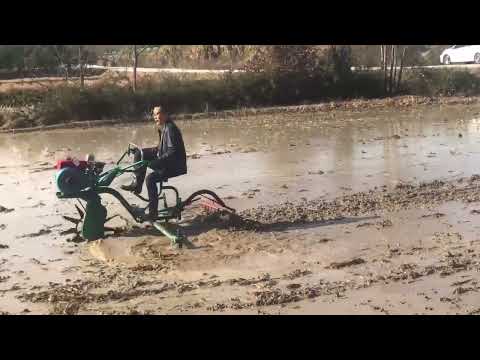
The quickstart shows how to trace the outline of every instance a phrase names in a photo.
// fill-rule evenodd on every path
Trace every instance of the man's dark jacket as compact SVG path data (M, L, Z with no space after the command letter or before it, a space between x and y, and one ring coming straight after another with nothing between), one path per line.
M165 168L167 177L173 177L185 174L187 173L186 154L184 143L182 135L179 129L174 122L169 119L165 124L162 131L158 131L159 135L158 158L151 163L151 167L155 169Z

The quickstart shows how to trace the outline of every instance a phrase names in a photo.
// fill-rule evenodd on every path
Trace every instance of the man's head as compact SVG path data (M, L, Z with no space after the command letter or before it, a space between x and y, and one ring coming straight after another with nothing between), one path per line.
M153 117L156 124L159 128L164 125L168 118L166 113L164 109L160 106L156 106L153 110Z

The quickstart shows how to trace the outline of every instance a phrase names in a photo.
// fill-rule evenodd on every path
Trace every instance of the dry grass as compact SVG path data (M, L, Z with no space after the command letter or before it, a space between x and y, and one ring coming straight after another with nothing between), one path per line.
M81 79L77 78L70 78L68 82L62 77L44 77L42 78L30 78L20 79L0 80L0 92L7 93L11 91L26 90L47 90L55 87L69 85L79 85ZM166 79L175 79L180 81L199 80L207 80L220 79L223 74L213 73L186 73L182 74L166 73L137 73L137 82L141 85L142 82L160 82ZM134 75L130 72L116 72L108 71L99 76L85 77L85 86L101 86L107 83L115 82L120 87L130 86Z
M131 81L131 74L109 72L96 79L87 81L85 89L80 89L76 83L52 82L46 86L35 83L31 86L40 86L41 90L20 91L14 84L10 91L0 92L0 104L21 108L27 105L35 105L35 109L26 113L17 112L0 117L0 128L19 128L51 125L75 121L138 118L143 116L147 110L160 101L175 114L195 113L275 106L304 104L344 99L371 98L383 97L383 75L374 73L354 73L340 79L331 71L321 71L313 74L291 73L256 73L212 75L196 74L143 74L139 76L137 90L134 94L130 89ZM480 94L480 79L467 71L431 71L423 70L406 73L401 94L428 96L451 96L455 95L472 96Z

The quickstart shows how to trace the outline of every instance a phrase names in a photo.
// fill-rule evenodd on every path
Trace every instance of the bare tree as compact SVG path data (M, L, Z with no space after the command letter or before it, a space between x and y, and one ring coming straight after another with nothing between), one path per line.
M383 56L383 60L382 64L384 73L384 91L386 94L388 90L387 87L387 79L388 75L387 68L387 45L382 45L383 50L382 52Z
M78 47L78 58L80 78L80 84L81 88L84 88L84 72L83 53L83 47L84 46L80 45Z
M230 64L230 69L233 70L233 65L237 55L237 50L235 45L226 45L226 49L229 56Z
M206 61L210 60L214 51L214 46L212 45L202 45L202 51L203 59Z
M394 79L393 80L394 72L393 72L395 65L395 50L396 46L395 45L391 45L390 67L390 75L389 80L388 93L391 94L393 89L393 85Z
M407 52L407 47L405 46L400 56L399 46L395 45L380 45L381 61L381 68L384 73L384 90L385 94L392 95L398 92L400 88L404 64L405 59Z
M80 80L80 84L81 88L83 88L85 84L85 73L86 65L90 61L96 59L96 56L94 52L90 50L87 46L82 45L78 45L78 67Z
M63 69L65 76L65 81L67 81L68 83L69 77L69 72L71 64L71 58L70 47L66 45L54 45L53 48L55 56L57 60L59 66Z
M394 70L393 77L393 82L392 87L395 87L396 85L397 67L398 66L397 55L398 51L397 50L397 46L394 47L393 65Z
M407 50L407 46L406 45L403 49L403 50L400 62L400 67L398 79L396 87L398 92L399 88L400 89L402 74L404 64L404 60L406 55Z
M149 46L143 46L139 48L138 45L133 45L132 48L133 71L133 83L132 88L133 92L136 92L137 86L137 74L138 60L141 53L145 51L148 47Z
M78 67L80 78L80 84L82 88L84 86L85 68L85 64L88 60L91 54L85 46L83 45L72 46L68 45L52 45L54 55L56 59L59 66L63 69L66 81L68 81L70 76L70 71L72 64L76 62ZM74 55L76 50L77 55Z
M380 45L380 66L383 71L384 68L384 45Z

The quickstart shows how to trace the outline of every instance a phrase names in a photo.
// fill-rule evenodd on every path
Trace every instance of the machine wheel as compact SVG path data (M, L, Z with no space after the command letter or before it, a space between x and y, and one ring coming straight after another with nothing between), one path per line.
M69 194L76 193L80 191L84 188L85 176L76 168L68 167L61 170L56 174L56 178L57 188L64 194Z
M447 55L446 54L443 58L443 64L445 65L449 65L451 64L451 60L449 56Z

